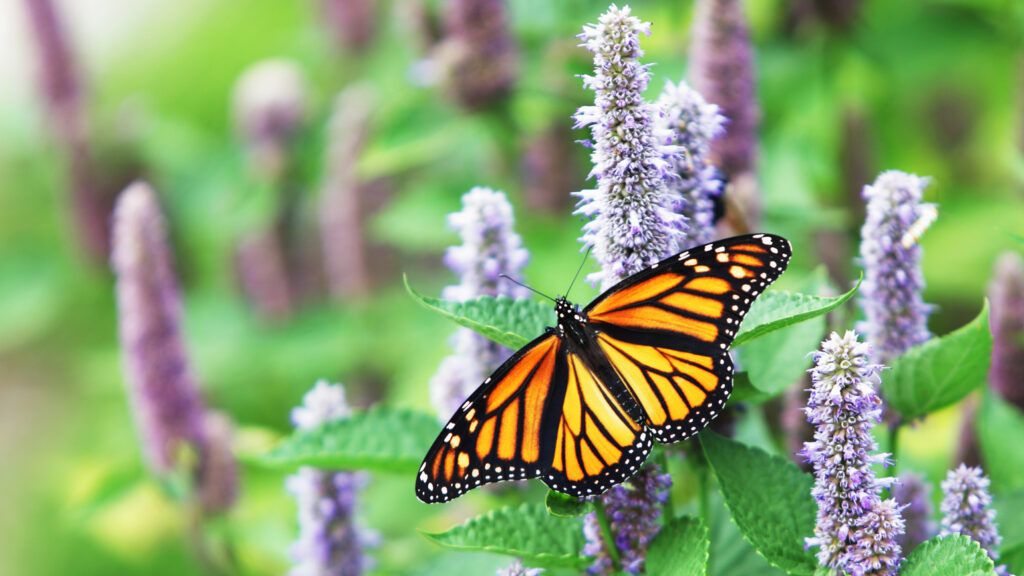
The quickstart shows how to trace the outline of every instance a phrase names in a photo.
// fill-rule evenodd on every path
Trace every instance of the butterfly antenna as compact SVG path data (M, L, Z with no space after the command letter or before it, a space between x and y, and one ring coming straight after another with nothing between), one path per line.
M584 266L591 251L592 246L588 246L580 265L577 270L574 276L566 293L567 297L570 293Z
M499 277L503 278L531 291L537 294L554 302L557 300L525 284L516 280L513 278L505 274L500 274Z

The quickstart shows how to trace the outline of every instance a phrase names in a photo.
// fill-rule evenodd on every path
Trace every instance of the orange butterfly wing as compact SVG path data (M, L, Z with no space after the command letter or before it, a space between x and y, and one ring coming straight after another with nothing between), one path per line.
M451 418L428 452L417 475L416 494L423 502L442 502L452 499L477 486L494 482L538 477L547 470L554 439L549 431L554 426L543 421L556 405L565 381L562 340L550 333L536 339L516 353L485 381Z
M733 366L727 351L743 318L755 298L784 271L791 255L790 245L785 239L768 233L736 237L708 244L675 256L631 277L609 290L585 309L588 321L597 333L597 343L622 382L644 410L646 424L659 442L674 442L693 436L721 412L731 392Z

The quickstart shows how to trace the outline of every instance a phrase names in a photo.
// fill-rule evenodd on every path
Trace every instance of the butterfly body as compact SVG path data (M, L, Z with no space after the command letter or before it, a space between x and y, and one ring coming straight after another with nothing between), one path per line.
M445 502L479 485L497 481L539 478L554 490L577 496L594 496L633 476L646 459L655 440L665 443L680 441L697 433L721 412L731 391L733 366L727 349L752 301L783 272L790 256L789 242L777 236L757 234L731 238L701 246L671 257L625 279L582 309L562 297L555 301L557 324L518 351L475 391L448 422L427 455L417 475L416 494L424 502Z

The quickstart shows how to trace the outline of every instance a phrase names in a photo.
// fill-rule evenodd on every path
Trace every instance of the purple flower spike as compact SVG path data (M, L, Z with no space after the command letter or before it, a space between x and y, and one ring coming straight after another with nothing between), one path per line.
M460 235L463 244L449 248L445 256L445 263L461 278L458 284L446 287L442 293L443 299L465 301L481 296L506 296L519 299L528 296L527 290L499 276L503 274L521 281L521 271L528 258L528 253L522 246L520 237L513 231L514 220L512 208L504 194L487 188L476 187L463 196L463 210L449 215L449 223ZM444 360L430 384L432 402L442 418L452 414L486 377L511 355L512 351L499 345L469 329L461 328L451 338L455 353Z
M901 548L908 553L935 534L935 526L932 520L933 510L930 498L931 486L919 475L911 473L903 473L898 476L896 482L891 489L892 496L901 507L906 529L899 541Z
M990 482L981 469L960 464L955 470L950 470L941 485L944 495L940 507L942 514L940 536L959 534L965 535L979 543L993 561L997 561L999 557L998 550L1001 540L995 522L995 511L990 508L991 498L988 490ZM1004 566L998 566L996 572L1002 575L1008 574Z
M1024 332L1024 259L1018 253L1008 252L999 257L996 263L994 277L989 288L991 307L990 319L993 336L993 348L992 361L989 376L991 386L1007 401L1024 410L1024 341L1021 336Z
M921 269L921 249L917 241L923 230L935 215L934 205L921 203L921 197L929 179L897 171L888 171L881 174L873 185L865 186L863 194L867 204L867 213L861 236L861 261L866 275L860 290L860 300L866 319L861 328L876 350L882 362L887 362L929 339L927 321L931 308L922 301L924 281Z
M246 69L236 82L233 98L233 112L236 129L246 146L252 168L255 173L271 182L279 181L289 161L291 144L303 126L307 112L308 91L304 74L298 64L288 60L276 59L259 62Z
M510 30L504 0L447 0L444 12L445 39L439 48L437 57L445 74L449 91L458 103L471 110L481 109L496 103L504 98L511 92L518 74L518 54L515 42Z
M618 8L613 4L596 25L586 25L580 37L584 46L594 54L595 74L584 78L584 87L595 91L595 105L581 107L575 115L576 128L591 126L593 144L591 175L596 177L597 189L578 191L580 202L576 213L592 218L584 227L583 243L591 247L603 270L589 276L589 280L607 287L667 256L675 250L685 222L681 216L672 212L666 182L670 167L664 158L673 156L672 148L659 144L653 123L659 111L644 100L643 93L649 82L649 71L638 61L643 53L639 45L639 35L649 33L650 25L631 15L629 7Z
M662 473L656 464L648 464L630 480L629 486L620 484L611 488L600 499L610 523L611 531L621 563L622 571L629 574L642 574L644 567L644 561L648 546L660 530L662 510L672 484L670 475ZM594 562L588 570L589 574L604 576L616 573L595 512L585 516L583 529L586 541L583 551L584 555L594 558Z
M723 133L725 120L716 105L707 103L701 94L691 88L684 81L677 84L667 83L657 103L661 111L660 131L668 136L670 145L680 152L669 160L673 173L668 181L669 203L671 210L685 218L684 232L680 235L675 252L711 242L714 238L715 227L714 216L714 198L721 193L722 181L715 167L711 165L709 156L711 142Z
M291 552L296 563L289 573L293 576L312 576L327 575L359 576L372 567L372 560L365 553L366 549L375 545L378 536L361 528L355 522L358 494L365 482L364 477L359 473L326 471L305 467L286 479L286 488L297 500L300 535ZM350 413L343 387L339 384L332 385L320 380L305 396L303 405L292 410L292 419L297 429L309 429L346 416Z
M880 421L882 402L876 391L882 366L870 362L870 345L859 341L856 332L848 331L841 337L834 331L814 356L815 366L811 369L812 385L806 411L808 420L815 428L814 441L806 443L802 454L813 466L816 481L812 493L819 505L814 537L807 539L808 545L819 547L818 562L826 568L844 570L852 576L871 575L896 575L902 553L898 541L905 528L897 504L892 500L881 500L880 493L893 479L878 479L871 465L887 462L887 454L876 454L877 444L871 434L871 427Z
M757 134L760 114L757 103L753 52L747 20L741 0L699 0L695 12L688 74L692 85L710 102L719 106L723 115L727 118L726 134L712 144L712 160L731 178L755 172L757 156Z
M124 365L135 417L142 434L148 463L155 473L162 475L175 471L182 447L189 446L198 452L205 445L204 422L204 407L181 331L182 302L165 229L165 224L154 190L145 183L138 182L131 185L121 194L114 213L112 263L116 275L120 336Z

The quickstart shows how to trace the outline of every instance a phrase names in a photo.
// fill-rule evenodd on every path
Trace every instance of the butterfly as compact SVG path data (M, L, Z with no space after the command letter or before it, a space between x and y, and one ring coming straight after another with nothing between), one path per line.
M480 485L502 481L539 478L551 489L578 497L597 495L633 476L645 461L655 440L666 444L694 436L722 411L732 389L733 368L728 349L754 299L784 272L792 253L788 240L773 234L754 234L729 238L693 248L657 263L619 282L582 309L560 296L555 302L557 324L510 356L456 411L434 442L417 473L416 493L421 502L446 502Z

